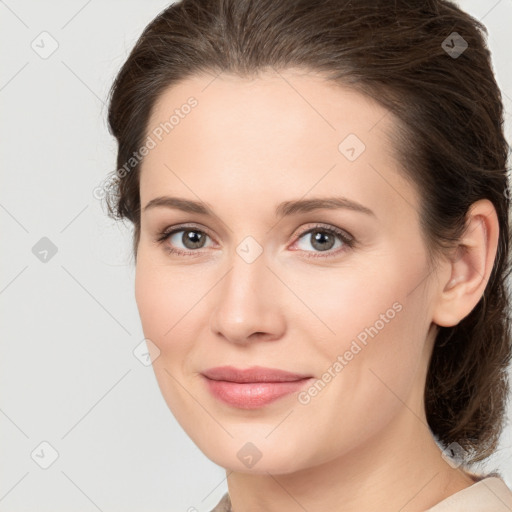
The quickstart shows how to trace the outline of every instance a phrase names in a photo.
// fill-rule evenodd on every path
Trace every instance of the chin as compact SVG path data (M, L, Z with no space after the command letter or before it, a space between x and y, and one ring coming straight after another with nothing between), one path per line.
M196 444L206 457L219 466L230 471L252 474L284 474L296 472L313 464L304 459L305 453L299 459L297 447L301 443L291 443L284 446L277 437L274 442L270 439L261 439L259 435L251 436L247 434L242 441L240 436L214 442L211 438L207 440L203 439Z

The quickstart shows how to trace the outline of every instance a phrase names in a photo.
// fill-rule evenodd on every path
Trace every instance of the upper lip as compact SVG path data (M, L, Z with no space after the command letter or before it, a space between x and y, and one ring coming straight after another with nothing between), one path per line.
M208 369L202 372L204 376L212 380L220 380L240 383L263 382L288 382L301 380L312 377L310 375L298 374L279 369L256 366L246 369L240 369L230 366L223 366Z

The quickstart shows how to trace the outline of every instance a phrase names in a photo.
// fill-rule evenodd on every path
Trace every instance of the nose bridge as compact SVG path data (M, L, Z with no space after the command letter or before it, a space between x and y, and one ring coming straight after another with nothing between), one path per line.
M239 313L246 315L250 310L254 318L263 310L262 305L267 301L270 290L272 286L269 282L269 276L270 272L266 265L266 259L262 251L258 256L256 256L254 247L243 241L236 249L236 254L233 254L231 261L231 270L227 276L222 291L222 304L229 307L234 314L238 309Z
M264 250L263 245L258 242L253 236L249 235L244 237L234 249L233 253L230 256L230 264L231 270L226 278L223 293L227 296L247 302L253 298L262 297L260 286L264 285L268 286L268 275L270 272L267 266L267 254Z
M281 309L278 304L280 294L277 289L278 281L267 267L268 262L262 247L251 237L247 237L237 247L230 260L230 270L219 285L219 290L216 297L217 303L213 311L211 322L212 329L217 333L232 341L242 342L247 340L253 333L264 333L269 337L276 337L283 326Z

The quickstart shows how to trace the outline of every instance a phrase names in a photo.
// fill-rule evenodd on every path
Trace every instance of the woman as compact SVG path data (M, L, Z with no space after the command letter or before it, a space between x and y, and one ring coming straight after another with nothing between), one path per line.
M111 215L134 223L135 297L162 396L182 427L208 458L226 469L228 490L214 511L380 511L512 510L512 494L498 473L482 475L471 471L471 464L486 458L495 450L504 419L511 345L505 280L510 270L506 139L503 134L503 108L479 22L448 1L234 0L183 0L164 10L144 31L112 86L108 124L120 147L108 202Z

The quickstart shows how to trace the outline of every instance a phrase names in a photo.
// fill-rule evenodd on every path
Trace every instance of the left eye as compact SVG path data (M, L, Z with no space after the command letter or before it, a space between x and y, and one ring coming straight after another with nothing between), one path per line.
M206 240L209 236L201 230L189 228L190 229L182 229L173 231L163 235L160 240L169 239L172 246L176 246L177 242L181 242L184 245L183 249L178 246L178 250L191 250L203 248Z
M300 235L297 243L299 249L310 252L307 247L299 242L304 241L315 249L317 250L313 252L324 252L334 250L334 252L341 247L346 246L351 246L352 240L346 235L343 232L328 228L320 227L311 229Z

